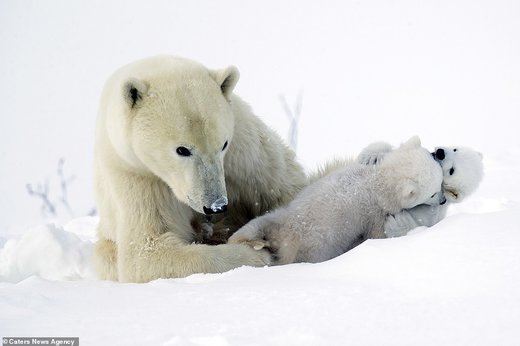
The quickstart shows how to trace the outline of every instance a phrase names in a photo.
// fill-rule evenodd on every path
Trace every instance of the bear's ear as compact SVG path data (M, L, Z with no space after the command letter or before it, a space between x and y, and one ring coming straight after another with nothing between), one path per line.
M238 81L240 75L238 69L234 66L230 66L221 70L213 71L210 73L220 87L223 94L226 99L229 100L234 88Z
M138 107L143 98L147 92L149 87L148 83L137 79L132 78L127 81L124 85L123 90L123 95L125 100L128 104L131 109Z
M404 179L399 185L399 191L398 192L400 195L403 207L414 207L410 203L414 201L417 195L418 191L418 187L416 183L409 179Z
M406 148L417 148L421 146L421 142L419 137L417 136L413 136L407 141L401 144L401 147Z

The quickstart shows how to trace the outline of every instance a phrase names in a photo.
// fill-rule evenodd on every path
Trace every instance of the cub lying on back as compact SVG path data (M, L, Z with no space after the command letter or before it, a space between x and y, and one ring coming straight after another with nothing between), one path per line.
M436 161L441 165L443 172L442 190L438 195L442 197L440 203L422 204L410 209L402 211L394 215L389 215L385 223L384 229L387 237L396 237L406 235L408 231L420 226L433 226L445 217L450 204L460 202L476 190L483 177L483 171L482 154L470 148L458 146L456 147L437 147L432 154ZM387 154L393 150L390 144L383 142L377 142L369 145L359 154L357 162L368 165L375 165L383 162Z
M285 264L295 262L319 262L330 259L344 253L368 238L384 238L384 224L386 216L426 202L441 189L442 171L440 166L426 149L422 149L419 137L414 137L394 151L387 154L382 164L373 166L353 163L323 177L301 191L289 205L250 221L229 239L229 243L246 243L258 250L266 247L275 254L275 264Z

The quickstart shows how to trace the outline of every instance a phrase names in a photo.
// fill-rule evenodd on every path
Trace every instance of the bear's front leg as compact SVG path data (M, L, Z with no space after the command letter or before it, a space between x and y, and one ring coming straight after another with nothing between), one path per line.
M142 239L134 239L134 243L124 242L118 243L118 274L120 282L146 282L160 278L174 278L185 277L197 273L222 273L244 265L260 267L271 264L271 254L264 250L257 251L247 246L241 245L218 245L214 246L194 243L188 244L176 237L175 232L167 232L157 237L149 237Z
M442 205L427 205L425 204L419 205L411 209L403 210L395 215L387 217L384 227L387 237L397 237L406 235L407 233L415 228L422 226L430 227L436 224L446 216L448 205L447 203Z
M395 215L388 215L385 221L384 227L384 231L385 235L389 238L394 237L398 237L406 235L409 231L419 226L420 226L413 217L411 213L407 210L403 210Z
M100 236L100 238L94 245L92 260L92 262L94 269L97 274L99 279L104 280L118 281L117 258L117 249L116 244L112 240L106 239Z

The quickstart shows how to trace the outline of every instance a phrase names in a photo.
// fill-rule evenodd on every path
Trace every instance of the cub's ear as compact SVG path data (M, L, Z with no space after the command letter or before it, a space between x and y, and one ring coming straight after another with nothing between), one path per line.
M401 203L403 208L406 209L414 207L416 204L415 202L417 198L418 191L418 187L416 183L409 179L404 179L398 186L398 190L397 192L401 198Z
M219 86L225 98L229 100L234 88L238 81L240 75L238 69L234 66L230 66L226 68L221 70L213 71L210 73Z
M131 109L133 109L139 106L143 98L146 94L148 90L149 86L146 82L133 78L124 83L123 90L123 95L125 100L128 104Z

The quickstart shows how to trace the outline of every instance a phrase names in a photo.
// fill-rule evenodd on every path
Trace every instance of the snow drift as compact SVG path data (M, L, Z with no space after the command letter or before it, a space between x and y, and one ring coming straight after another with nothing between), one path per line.
M433 227L416 229L405 237L367 241L344 255L323 263L260 268L243 267L223 274L199 274L181 279L158 280L145 284L124 284L95 281L88 265L96 219L82 219L61 227L53 224L37 227L18 240L9 239L0 252L0 273L4 282L0 284L0 335L57 335L79 336L81 344L234 345L325 345L343 343L355 344L416 345L462 344L481 345L513 345L520 336L517 326L520 320L520 231L520 207L487 213L452 215Z

